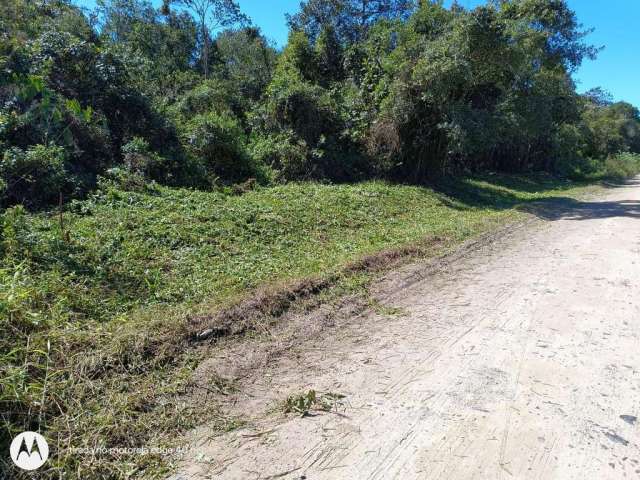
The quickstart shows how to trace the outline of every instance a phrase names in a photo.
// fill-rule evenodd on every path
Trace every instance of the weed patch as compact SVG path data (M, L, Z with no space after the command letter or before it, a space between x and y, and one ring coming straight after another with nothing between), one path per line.
M319 393L311 389L304 393L290 395L283 403L283 413L294 413L303 417L310 415L312 411L322 411L327 412L333 409L338 409L345 397L344 395L336 393Z

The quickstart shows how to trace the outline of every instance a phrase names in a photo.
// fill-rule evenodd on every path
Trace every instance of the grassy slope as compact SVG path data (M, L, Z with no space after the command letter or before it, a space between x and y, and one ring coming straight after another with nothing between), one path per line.
M337 186L308 183L261 189L237 196L160 188L147 194L107 190L93 199L73 204L65 215L63 233L54 214L26 215L5 223L4 240L5 260L0 273L0 325L10 333L0 340L0 410L14 429L35 428L40 415L57 456L53 463L72 477L101 476L121 477L161 462L161 456L94 458L69 454L68 446L132 446L164 443L175 431L195 425L198 406L183 405L175 401L188 383L189 372L198 361L189 341L188 316L190 312L211 312L262 285L313 276L321 278L340 270L345 264L378 250L406 246L432 236L443 237L447 247L516 217L515 205L556 196L575 196L585 188L546 177L493 176L441 184L438 190L376 182ZM233 427L229 419L219 418L221 428Z

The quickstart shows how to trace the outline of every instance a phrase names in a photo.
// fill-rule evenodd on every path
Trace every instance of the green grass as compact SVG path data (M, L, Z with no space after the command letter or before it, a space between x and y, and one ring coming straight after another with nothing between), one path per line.
M14 208L3 214L2 263L0 270L0 326L5 332L0 340L0 409L3 421L0 444L3 450L14 433L26 429L42 429L50 441L53 456L47 476L57 477L64 471L66 478L120 478L161 474L169 466L161 455L89 457L70 453L70 448L168 445L180 433L203 421L214 422L221 429L233 428L241 419L227 418L210 405L182 402L190 387L190 374L202 354L194 346L190 315L216 312L265 285L281 285L303 278L328 278L344 271L345 265L382 250L403 247L436 237L442 240L429 254L434 254L522 215L513 207L547 198L577 196L586 187L545 176L494 176L438 183L438 189L373 182L351 185L296 184L255 190L238 196L158 187L145 192L128 192L106 187L92 198L66 207L62 227L56 212L30 214Z

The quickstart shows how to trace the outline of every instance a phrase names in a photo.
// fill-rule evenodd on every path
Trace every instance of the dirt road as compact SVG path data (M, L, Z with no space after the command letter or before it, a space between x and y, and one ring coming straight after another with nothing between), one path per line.
M583 202L564 201L542 214L543 220L522 228L450 264L439 273L426 275L418 264L390 274L377 287L384 312L366 314L336 327L334 334L305 347L305 353L293 367L291 362L275 365L268 377L255 380L253 399L268 391L280 396L310 388L346 395L336 414L323 412L304 418L274 414L243 429L215 439L198 443L199 461L185 464L177 478L353 480L420 479L607 479L640 478L640 370L640 181L628 186L609 190L605 197Z

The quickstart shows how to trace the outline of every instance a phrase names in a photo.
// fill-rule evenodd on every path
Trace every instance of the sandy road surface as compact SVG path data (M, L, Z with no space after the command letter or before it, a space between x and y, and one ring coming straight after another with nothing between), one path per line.
M284 392L308 388L347 395L338 413L324 413L304 418L279 416L198 445L201 462L186 463L177 478L264 479L506 479L605 479L640 478L640 378L640 181L608 191L605 197L582 202L566 201L546 213L542 222L522 229L453 263L437 275L422 275L418 265L390 274L378 287L382 303L400 310L402 315L367 314L354 319L337 333L310 348L296 368L275 368L268 380L256 379L255 390Z

